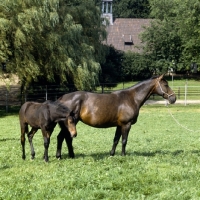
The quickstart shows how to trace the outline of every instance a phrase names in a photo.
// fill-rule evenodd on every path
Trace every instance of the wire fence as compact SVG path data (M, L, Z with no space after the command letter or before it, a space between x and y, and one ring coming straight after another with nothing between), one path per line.
M46 85L42 86L35 86L25 92L22 92L20 86L9 86L11 87L0 86L0 106L6 107L6 111L8 111L9 106L21 106L24 102L29 101L43 102L46 100L52 100L54 101L64 94L71 92L76 91L75 87L72 85L67 85L66 87L62 87L58 85ZM187 84L184 86L175 86L174 85L173 90L176 94L178 100L200 100L200 86L188 86ZM97 88L99 89L91 92L104 93L108 93L112 92L116 90L115 87L111 88L112 87L104 87L102 83L102 87ZM157 96L152 96L151 95L150 100L160 100L163 98L162 97L155 95ZM124 89L122 88L117 88L120 89Z

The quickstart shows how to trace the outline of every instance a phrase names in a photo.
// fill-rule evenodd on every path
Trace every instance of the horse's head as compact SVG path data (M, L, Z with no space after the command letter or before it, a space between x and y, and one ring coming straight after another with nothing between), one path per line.
M155 93L163 97L163 98L168 100L170 104L172 104L176 102L176 96L172 89L169 87L168 82L162 77L165 75L162 75L160 76L156 79L154 80L156 81L155 84L156 84L155 89Z
M75 121L74 116L73 118L70 114L70 116L67 116L66 121L65 119L64 123L70 133L72 138L77 136L76 124Z

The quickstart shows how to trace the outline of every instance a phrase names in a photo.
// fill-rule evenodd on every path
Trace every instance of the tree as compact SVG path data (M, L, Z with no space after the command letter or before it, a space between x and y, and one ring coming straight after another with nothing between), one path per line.
M153 74L152 73L149 62L148 57L149 56L144 56L138 53L133 52L129 51L129 52L124 53L122 60L122 73L124 77L124 80L129 81L131 81L136 78L146 78Z
M95 87L97 82L100 69L99 61L103 60L104 56L103 45L100 43L106 38L105 29L102 25L102 20L100 16L100 9L96 6L92 0L82 1L58 0L40 1L34 0L30 1L14 0L0 0L0 34L1 38L0 53L0 63L6 63L6 71L16 73L20 78L23 85L29 85L32 81L45 80L48 82L53 82L57 79L61 84L73 82L78 89L84 89L89 90Z
M149 6L149 1L147 0L122 0L124 1L118 0L114 0L113 7L113 11L114 17L121 18L148 18L149 16L150 11Z
M200 48L200 2L195 0L184 0L183 2L179 0L179 8L177 12L177 21L179 25L179 31L182 38L183 44L183 48L182 61L187 67L187 69L189 69L192 62L198 63L200 67L200 54L199 56Z
M105 62L101 64L101 71L102 69L100 76L100 82L107 86L114 86L114 85L110 83L115 83L122 80L122 69L121 65L123 54L123 52L117 50L113 47L111 46L107 46L106 49L106 58Z
M152 22L152 26L146 29L146 30L142 35L142 41L146 43L144 50L144 54L150 56L154 62L155 69L158 69L166 72L168 68L173 68L176 70L181 70L185 71L190 69L191 63L200 63L200 58L199 54L200 46L200 33L199 29L200 15L200 3L195 0L168 0L170 1L162 0L149 0L151 11L150 16L155 19Z

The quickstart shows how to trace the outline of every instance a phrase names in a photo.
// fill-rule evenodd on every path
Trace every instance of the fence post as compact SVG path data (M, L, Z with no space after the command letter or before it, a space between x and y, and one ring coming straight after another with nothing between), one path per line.
M48 97L47 90L47 84L46 86L46 101Z
M187 104L187 80L186 78L185 87L185 107Z
M178 99L180 99L180 86L178 89Z
M8 113L8 90L6 88L6 113Z
M25 90L25 103L27 100L27 94Z

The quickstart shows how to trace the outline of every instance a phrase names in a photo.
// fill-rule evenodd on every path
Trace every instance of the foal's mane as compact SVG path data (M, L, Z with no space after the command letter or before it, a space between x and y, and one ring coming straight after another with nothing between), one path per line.
M49 105L54 107L55 108L63 108L68 109L64 104L57 101L48 100L42 103L45 105L45 104L49 104Z

